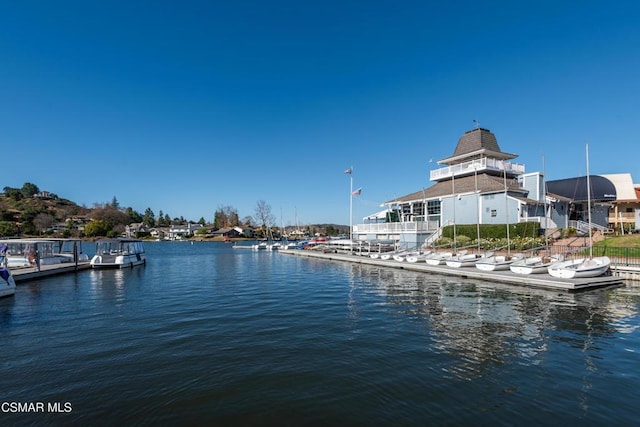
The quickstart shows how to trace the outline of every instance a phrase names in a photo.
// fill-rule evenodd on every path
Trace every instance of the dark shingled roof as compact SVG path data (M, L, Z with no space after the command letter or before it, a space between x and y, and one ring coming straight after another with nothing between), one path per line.
M484 149L496 152L501 152L495 135L488 130L479 128L473 130L465 132L465 133L459 140L455 151L454 156L465 154L482 149Z
M441 181L428 188L385 202L387 203L417 201L415 200L432 199L452 195L452 187L455 186L455 194L474 192L476 187L475 178L473 175L455 179L453 186L451 180ZM504 181L502 177L494 176L486 174L477 174L478 181L477 186L481 194L500 192L504 191ZM507 185L508 191L524 197L528 194L528 191L521 188L515 180L507 179Z
M466 132L459 140L453 155L437 162L440 164L453 164L480 157L489 157L503 160L516 158L517 155L502 152L499 146L495 135L488 130L482 128L478 128Z
M547 188L549 192L566 197L578 202L588 201L589 197L589 193L587 187L587 176L557 180L547 181ZM590 175L591 199L598 202L615 200L617 196L617 191L615 185L606 177L595 175Z

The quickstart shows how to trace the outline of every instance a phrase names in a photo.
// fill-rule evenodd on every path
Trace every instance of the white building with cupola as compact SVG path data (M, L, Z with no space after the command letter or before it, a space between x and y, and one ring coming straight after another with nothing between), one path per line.
M586 220L587 205L583 196L586 192L586 177L572 178L570 183L546 182L541 172L526 173L525 165L514 161L519 155L502 151L494 134L487 129L477 128L464 133L460 138L452 155L437 162L440 167L429 172L432 185L383 203L384 209L363 218L363 222L353 225L353 239L359 241L393 241L404 247L414 247L432 243L437 239L445 226L456 224L513 224L521 222L538 222L547 233L572 226L578 229L588 227ZM630 194L636 195L629 173L629 179L623 179L618 175L591 176L597 184L592 200L592 227L607 229L611 226L610 210L616 206L617 194L624 194L625 200L636 204L634 214L640 207L637 198L631 200ZM576 190L575 194L567 194L567 189L572 183ZM578 210L586 215L577 215Z

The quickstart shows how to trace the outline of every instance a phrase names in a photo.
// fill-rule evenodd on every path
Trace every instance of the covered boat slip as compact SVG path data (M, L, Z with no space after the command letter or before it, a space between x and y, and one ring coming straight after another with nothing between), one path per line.
M7 246L7 265L11 270L16 282L38 278L90 268L88 256L83 253L81 239L49 238L42 238L40 239L11 239L1 240L0 244Z
M560 279L547 275L522 275L507 271L484 271L470 267L454 268L443 265L430 265L426 263L400 263L394 260L384 260L346 254L328 253L300 250L286 250L279 253L306 257L349 262L394 268L429 273L471 278L537 288L552 289L570 292L599 288L624 284L623 278L613 275L588 278Z
M54 238L36 238L32 239L12 239L0 240L0 244L7 246L7 260L10 267L26 267L33 266L38 263L45 265L67 263L73 263L77 261L84 261L88 260L88 256L83 253L82 244L82 240L78 239Z

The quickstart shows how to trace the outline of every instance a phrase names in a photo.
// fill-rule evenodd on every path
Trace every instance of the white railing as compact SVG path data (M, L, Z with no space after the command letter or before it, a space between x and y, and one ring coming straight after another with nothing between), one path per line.
M484 158L458 164L430 171L430 180L435 181L454 176L471 174L475 172L480 172L488 170L497 171L506 171L513 174L521 174L525 173L525 167L524 165L488 158Z
M414 222L396 222L386 223L364 224L357 224L353 225L353 231L357 233L408 233L431 232L438 229L438 221L416 221Z
M619 212L617 216L616 216L614 212L609 212L608 222L612 224L623 223L634 223L635 221L635 213L633 212Z
M592 223L590 224L588 222L577 220L578 221L570 220L569 223L569 227L575 228L579 233L588 234L589 232L589 224L592 230L595 230L605 233L613 231L607 227Z

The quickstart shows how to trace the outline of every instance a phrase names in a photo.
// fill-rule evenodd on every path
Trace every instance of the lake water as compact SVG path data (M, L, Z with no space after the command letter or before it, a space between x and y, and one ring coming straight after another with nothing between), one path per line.
M570 294L515 287L486 282L250 250L236 250L224 243L147 243L148 265L120 271L89 271L20 284L14 297L0 300L0 425L276 425L405 426L424 425L637 425L640 415L640 286L632 286Z

